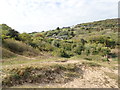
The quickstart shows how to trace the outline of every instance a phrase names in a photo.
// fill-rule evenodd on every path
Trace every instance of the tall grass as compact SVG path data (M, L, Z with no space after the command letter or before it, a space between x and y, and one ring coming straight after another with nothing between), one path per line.
M0 47L0 49L2 52L2 56L3 60L5 58L9 58L17 56L12 52L6 49Z
M3 47L9 50L14 53L26 56L35 56L39 55L39 51L28 45L22 42L10 39L6 39L5 41L4 39L3 46Z

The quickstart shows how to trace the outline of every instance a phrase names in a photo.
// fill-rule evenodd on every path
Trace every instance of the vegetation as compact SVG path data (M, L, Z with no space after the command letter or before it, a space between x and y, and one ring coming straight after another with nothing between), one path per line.
M8 87L16 85L20 85L19 84L21 85L26 82L31 83L51 83L49 82L54 83L54 82L57 83L62 83L62 82L64 83L69 81L73 79L73 77L81 77L83 74L82 70L79 68L80 67L72 64L62 65L56 64L54 65L49 65L45 67L43 66L26 66L14 68L9 69L5 69L4 72L9 73L7 76L6 78L6 76L2 76L4 80L3 79L2 85L3 83L3 87ZM79 72L80 71L82 72Z
M111 55L111 50L116 49L118 48L119 43L117 39L117 33L118 35L117 28L117 19L107 19L109 20L98 21L90 23L87 23L79 24L73 27L66 27L60 28L58 27L54 30L45 32L27 33L20 33L5 24L2 24L0 30L2 31L2 35L3 47L8 50L9 50L14 53L16 53L22 55L31 56L29 55L37 56L39 51L44 52L49 52L53 54L54 57L56 55L62 57L69 58L73 56L80 55L84 55L88 56L95 55L99 55L103 57L109 55ZM4 55L3 56L4 58Z
M3 47L10 51L11 52L15 53L16 54L27 56L37 56L39 53L39 51L35 49L30 46L26 45L26 44L19 41L14 40L10 39L5 39L3 45ZM7 53L3 53L3 55L5 54Z
M28 83L61 83L66 82L73 79L75 76L75 78L83 75L83 70L87 67L94 68L93 70L96 68L102 68L102 66L112 68L116 68L116 61L118 57L118 50L119 44L118 37L117 24L118 26L117 19L107 19L109 20L105 20L87 23L80 24L76 25L73 27L66 27L60 28L58 27L54 30L47 31L27 33L20 33L12 28L5 24L1 24L0 27L1 37L2 41L2 45L0 48L1 51L2 49L2 55L3 61L2 59L3 70L0 78L3 77L2 83L3 82L4 87L8 87L21 84ZM111 78L116 79L116 76L112 73L106 73L108 72L104 73ZM105 61L109 61L112 60L110 64Z
M3 48L0 48L1 52L2 50L2 54L3 60L5 58L16 57L16 55L8 50Z

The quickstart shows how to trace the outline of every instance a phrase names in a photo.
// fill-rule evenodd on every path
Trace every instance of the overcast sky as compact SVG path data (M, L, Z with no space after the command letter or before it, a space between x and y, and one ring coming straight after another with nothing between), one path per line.
M96 21L106 19L117 18L118 16L118 1L120 0L0 0L0 22L1 24L4 23L8 25L16 30L20 32L24 32L43 31L54 29L57 27L65 27L75 25L80 23L87 22Z

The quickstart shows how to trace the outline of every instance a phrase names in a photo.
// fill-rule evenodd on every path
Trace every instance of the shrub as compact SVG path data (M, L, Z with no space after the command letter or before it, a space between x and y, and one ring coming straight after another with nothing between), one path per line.
M20 39L27 44L29 44L32 40L31 39L31 35L26 33L23 33L19 35Z
M67 52L63 49L59 48L61 49L58 48L54 50L53 55L61 57L70 58L72 56L73 56L71 52Z
M53 51L54 49L54 48L51 44L47 43L45 43L44 46L44 51Z
M106 47L102 47L101 50L101 54L104 56L109 54L111 50L109 49L111 48Z
M52 45L59 48L60 46L60 40L53 40L52 43Z
M72 45L69 43L62 42L61 49L62 47L65 51L66 50L70 51L72 48L71 49Z
M69 55L64 51L66 50L60 49L59 53L61 57L64 57L69 58L71 56Z
M90 55L90 50L88 50L90 49L86 50L86 54L87 56Z
M84 52L84 46L82 44L78 44L77 47L74 48L74 52L78 54L79 56L83 50Z
M85 47L85 53L87 56L90 55L91 51L92 53L91 49L91 45L90 44L86 44Z

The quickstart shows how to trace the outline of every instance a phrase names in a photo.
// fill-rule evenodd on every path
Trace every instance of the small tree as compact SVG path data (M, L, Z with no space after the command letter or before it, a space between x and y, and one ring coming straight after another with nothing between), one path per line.
M59 26L58 28L57 26L56 30L60 30Z

